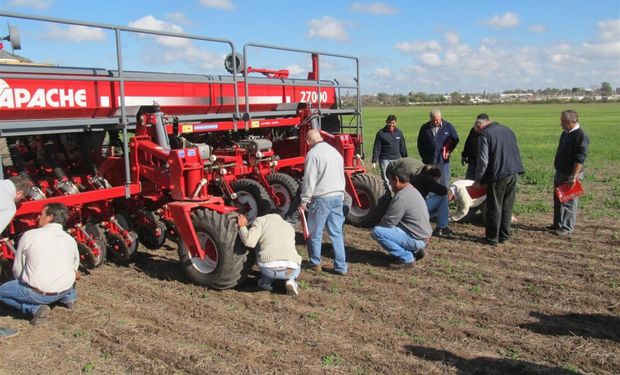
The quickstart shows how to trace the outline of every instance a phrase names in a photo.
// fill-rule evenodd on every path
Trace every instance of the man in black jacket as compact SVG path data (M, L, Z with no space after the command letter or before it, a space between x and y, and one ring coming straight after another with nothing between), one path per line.
M494 246L510 239L512 210L515 199L518 175L524 172L516 137L510 129L496 122L491 122L487 114L479 114L481 132L478 142L478 155L474 187L479 188L481 184L487 184L487 217L485 235L481 242Z
M465 142L464 148L461 154L462 158L461 161L463 165L467 164L465 179L468 180L474 180L475 176L477 156L478 154L478 138L481 131L479 124L482 121L477 118L469 133Z
M443 120L441 112L437 109L433 109L430 113L430 121L422 125L420 129L417 141L417 145L420 156L425 165L433 165L439 168L442 174L441 182L446 188L449 187L450 173L450 155L460 141L456 130L450 122Z
M589 138L580 126L578 122L578 115L576 111L572 110L566 110L561 112L561 126L563 130L556 153L554 164L555 169L554 186L558 186L565 183L572 187L576 180L581 180L583 177L583 165L586 159L589 145ZM554 193L554 218L552 227L557 235L561 237L569 237L573 232L575 224L579 197L575 198L564 203L560 202Z
M397 127L397 120L395 115L389 115L386 120L386 126L377 132L374 143L372 158L372 168L376 168L377 160L380 165L381 175L388 190L392 190L386 175L387 166L391 161L406 157L408 156L404 137L402 132Z

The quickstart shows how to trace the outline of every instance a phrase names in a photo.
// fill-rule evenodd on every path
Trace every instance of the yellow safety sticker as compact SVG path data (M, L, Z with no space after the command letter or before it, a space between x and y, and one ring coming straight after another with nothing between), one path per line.
M251 128L256 128L260 127L260 121L252 121L251 124Z
M193 125L189 124L190 125L182 125L182 133L192 133L193 131Z

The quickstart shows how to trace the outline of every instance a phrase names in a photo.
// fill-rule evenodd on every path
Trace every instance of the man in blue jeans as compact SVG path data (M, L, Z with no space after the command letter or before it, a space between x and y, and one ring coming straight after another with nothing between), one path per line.
M14 261L13 272L15 279L0 285L0 302L19 310L23 314L31 317L31 323L35 325L46 323L50 310L49 304L59 302L69 309L74 308L77 298L77 293L74 287L76 280L80 279L79 266L79 255L77 244L73 238L63 230L69 215L69 210L65 205L57 203L50 203L43 207L39 220L39 228L30 230L24 233L19 242Z
M425 201L422 196L410 183L408 174L401 167L388 171L388 178L393 189L396 193L380 223L372 229L372 235L384 249L397 259L395 263L389 264L391 269L405 269L413 266L414 262L424 257L424 250L432 234L432 228L429 221L429 216Z
M301 192L301 202L299 210L308 212L308 224L309 234L308 243L309 263L312 270L321 271L321 250L323 230L326 226L333 246L334 256L333 272L338 275L346 275L348 268L346 261L343 233L344 216L343 211L343 198L345 190L344 163L342 156L336 149L324 141L318 129L312 129L307 132L306 139L310 149L306 156L303 182Z
M272 291L274 280L285 280L285 286L288 294L292 296L298 296L298 285L295 279L299 276L302 257L297 252L295 246L295 232L292 226L282 218L277 210L256 218L250 226L245 215L238 214L238 234L244 245L256 249L257 264L262 275L257 284L262 289Z

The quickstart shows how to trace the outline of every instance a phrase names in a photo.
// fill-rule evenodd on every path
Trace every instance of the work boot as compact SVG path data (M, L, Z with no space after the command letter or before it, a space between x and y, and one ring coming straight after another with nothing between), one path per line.
M36 311L33 316L30 322L33 325L41 325L46 323L50 312L51 310L49 306L47 305L41 305Z
M408 262L408 263L400 261L399 261L389 264L389 268L395 270L402 270L413 267L414 266L414 262Z
M437 237L442 237L447 238L452 237L454 233L450 228L446 227L444 228L437 228L433 231L432 236Z

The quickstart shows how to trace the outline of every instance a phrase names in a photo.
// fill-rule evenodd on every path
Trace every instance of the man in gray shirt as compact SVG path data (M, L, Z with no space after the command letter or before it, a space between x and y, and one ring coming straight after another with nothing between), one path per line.
M408 175L402 167L389 170L387 176L395 193L390 205L379 224L372 229L372 235L382 247L398 260L394 263L390 264L390 268L401 269L412 267L415 261L420 259L425 255L424 250L432 234L432 228L429 220L429 216L425 201L419 192L410 184Z
M303 182L301 192L301 203L298 209L308 212L308 227L310 235L308 239L308 251L310 268L316 271L321 271L321 247L324 227L326 227L333 245L334 257L333 272L338 275L346 275L348 270L344 245L343 228L344 221L343 206L343 198L345 190L344 164L343 157L336 149L324 141L318 128L307 131L306 140L310 148L306 156Z

